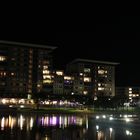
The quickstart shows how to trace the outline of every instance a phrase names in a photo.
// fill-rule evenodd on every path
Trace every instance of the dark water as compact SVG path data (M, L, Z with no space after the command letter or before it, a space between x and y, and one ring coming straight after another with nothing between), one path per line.
M45 114L41 115L33 114L13 114L11 115L0 112L0 140L140 140L140 127L139 123L130 122L128 123L108 121L109 120L103 121L97 121L91 114L90 116L86 115L77 115L55 114Z

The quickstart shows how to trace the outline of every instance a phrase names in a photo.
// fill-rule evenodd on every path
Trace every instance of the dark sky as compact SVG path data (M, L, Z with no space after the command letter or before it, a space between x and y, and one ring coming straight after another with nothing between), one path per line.
M59 69L64 68L65 64L69 62L75 58L83 58L99 60L108 61L121 62L116 68L116 85L123 86L123 85L130 86L140 86L140 57L139 59L140 53L139 49L140 47L140 16L112 16L110 17L101 17L96 18L95 22L80 25L80 22L75 25L73 30L71 26L67 26L67 32L58 31L52 30L52 31L47 29L49 28L44 25L39 24L39 27L37 26L31 30L26 30L26 32L22 30L14 35L11 33L1 35L1 39L4 40L20 41L32 43L44 44L53 45L58 47L54 52L54 66ZM17 29L14 31L18 31Z

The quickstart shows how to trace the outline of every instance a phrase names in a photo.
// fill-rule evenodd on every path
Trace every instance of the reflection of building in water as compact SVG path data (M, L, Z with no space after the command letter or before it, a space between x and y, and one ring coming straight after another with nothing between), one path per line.
M86 122L87 117L86 119L86 117L78 116L64 116L66 115L62 116L63 115L57 116L59 115L55 116L56 115L51 116L47 115L48 116L39 116L37 120L37 124L35 125L40 126L47 126L45 127L54 126L59 126L59 128L65 128L71 125L81 126L85 124ZM0 125L2 130L4 130L4 128L10 128L12 129L17 126L21 129L19 130L23 130L25 126L28 129L26 130L31 130L34 125L35 121L35 117L29 116L31 117L25 116L23 116L22 114L18 116L13 116L15 117L8 115L10 116L4 117L0 117Z
M105 128L100 130L99 126L97 127L96 125L96 140L115 140L115 137L113 128Z

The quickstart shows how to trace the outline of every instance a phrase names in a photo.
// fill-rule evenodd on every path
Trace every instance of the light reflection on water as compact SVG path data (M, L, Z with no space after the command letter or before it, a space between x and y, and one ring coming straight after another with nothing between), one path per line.
M133 124L128 124L128 126L123 124L116 124L100 122L96 121L93 117L86 115L65 115L67 114L59 115L55 114L37 115L36 115L14 114L16 115L0 115L0 128L1 126L0 133L0 140L2 139L6 139L11 140L9 139L32 140L61 140L65 139L70 140L80 140L84 139L88 140L92 139L99 140L118 140L120 136L122 140L132 139L139 140L140 136L140 132L139 130L140 126L135 127Z

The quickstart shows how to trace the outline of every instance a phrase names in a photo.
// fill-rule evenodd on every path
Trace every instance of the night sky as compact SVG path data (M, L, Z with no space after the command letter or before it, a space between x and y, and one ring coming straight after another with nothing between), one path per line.
M108 61L118 62L121 64L116 67L116 86L140 86L140 50L139 52L140 44L140 16L114 16L112 17L106 17L96 18L96 21L92 24L89 25L93 29L88 28L88 25L89 24L85 24L84 27L87 26L87 32L85 28L77 28L80 32L75 32L70 29L66 32L54 31L47 30L47 26L46 29L44 24L42 28L38 28L34 30L28 30L24 36L22 31L16 35L12 35L12 33L1 35L0 39L4 40L17 41L42 44L57 46L58 48L53 52L54 58L54 67L60 69L64 68L65 64L76 58L81 58ZM76 27L72 29L76 31L76 28ZM78 27L78 24L75 25Z

